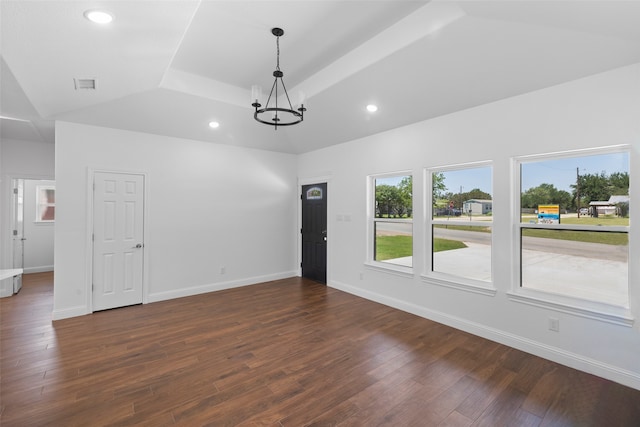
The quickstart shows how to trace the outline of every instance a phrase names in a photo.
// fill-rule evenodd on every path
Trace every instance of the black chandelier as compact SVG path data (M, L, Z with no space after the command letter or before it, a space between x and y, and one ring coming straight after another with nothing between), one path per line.
M277 131L277 126L289 126L297 124L303 121L303 116L306 109L301 101L300 106L296 111L293 107L283 81L283 73L280 69L279 60L280 52L279 43L279 39L285 32L280 28L272 28L271 33L276 36L277 56L276 70L273 73L274 81L267 101L263 109L259 101L261 94L260 88L256 86L252 86L252 106L255 107L254 117L258 122L269 125L274 126ZM281 86L285 96L288 103L289 109L278 105L279 90L279 86ZM273 96L275 106L269 106ZM265 117L268 113L272 114L270 118Z

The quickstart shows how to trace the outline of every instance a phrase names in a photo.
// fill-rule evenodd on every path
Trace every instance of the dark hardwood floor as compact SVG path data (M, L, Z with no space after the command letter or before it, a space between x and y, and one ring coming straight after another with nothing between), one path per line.
M184 425L317 426L640 426L640 392L463 332L299 278L295 278L180 299L101 312L87 316L51 322L53 286L51 273L25 275L23 289L18 295L0 300L1 339L0 423L3 427L16 426Z

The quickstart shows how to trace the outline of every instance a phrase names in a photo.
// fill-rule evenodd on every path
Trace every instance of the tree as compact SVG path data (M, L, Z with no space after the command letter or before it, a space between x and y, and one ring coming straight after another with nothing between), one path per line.
M490 194L483 191L477 188L476 188L468 192L460 193L456 193L448 192L442 196L451 202L453 202L454 208L462 209L464 202L471 199L492 200L492 196Z
M398 185L400 203L396 209L399 216L403 216L405 212L409 218L412 216L412 176L405 176Z
M557 190L557 194L553 197L558 201L555 203L559 204L562 209L568 210L572 205L573 199L572 195L568 192L563 190Z
M432 192L432 202L435 207L437 200L444 197L444 192L447 188L444 182L445 178L444 172L437 172L432 174L432 183L433 187Z
M491 195L477 188L476 188L466 193L463 193L466 195L465 199L468 200L472 199L481 200L490 200L492 199Z
M629 203L627 202L616 203L617 211L618 215L621 217L628 217L629 215Z
M629 174L626 172L613 172L609 177L610 185L612 189L612 195L628 195L629 189Z
M521 198L521 208L528 208L537 209L538 205L551 204L559 204L561 209L566 209L570 207L572 203L572 197L570 193L566 191L556 189L553 184L544 183L536 187L531 188L522 193Z
M592 201L604 201L609 200L610 196L614 194L617 184L625 187L624 174L618 173L612 174L616 183L615 186L612 182L611 177L607 176L604 171L599 174L590 174L580 175L578 179L580 200L579 199L580 206L586 206ZM627 175L626 188L621 188L617 191L624 191L620 194L628 194L628 173ZM570 185L573 189L573 198L576 200L578 185Z
M376 185L376 198L377 216L381 217L386 214L389 218L394 213L394 207L400 199L399 190L397 187L386 184Z

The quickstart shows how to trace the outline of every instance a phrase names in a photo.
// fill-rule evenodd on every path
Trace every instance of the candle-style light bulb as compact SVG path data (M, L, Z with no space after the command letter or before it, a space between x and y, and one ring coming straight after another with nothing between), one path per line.
M298 107L302 107L306 102L306 96L305 92L302 91L298 91L298 101L297 105Z
M251 91L251 103L254 104L258 104L261 102L259 101L262 97L262 91L261 87L257 85L253 85Z

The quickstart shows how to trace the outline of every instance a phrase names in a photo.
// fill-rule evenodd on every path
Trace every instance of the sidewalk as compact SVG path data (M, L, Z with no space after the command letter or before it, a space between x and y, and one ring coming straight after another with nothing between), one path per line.
M628 306L628 263L624 262L529 250L524 250L522 256L522 274L524 287L554 293L588 299L621 306ZM491 255L490 246L476 243L465 242L467 248L438 252L434 254L434 269L439 272L486 281L491 280ZM385 261L398 265L411 266L412 256Z

